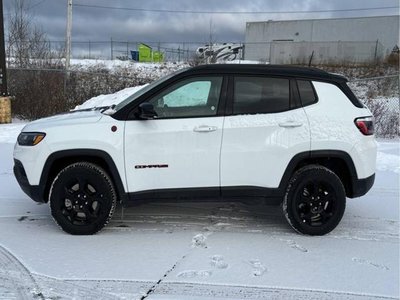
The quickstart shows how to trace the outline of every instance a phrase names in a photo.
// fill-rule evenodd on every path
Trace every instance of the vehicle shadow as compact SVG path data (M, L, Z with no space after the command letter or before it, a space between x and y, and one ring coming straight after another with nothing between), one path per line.
M112 220L106 228L111 229L143 230L153 231L172 232L178 230L182 230L234 232L257 232L264 233L282 231L293 232L282 213L281 205L267 205L259 203L227 202L151 202L132 207L125 208L118 206Z

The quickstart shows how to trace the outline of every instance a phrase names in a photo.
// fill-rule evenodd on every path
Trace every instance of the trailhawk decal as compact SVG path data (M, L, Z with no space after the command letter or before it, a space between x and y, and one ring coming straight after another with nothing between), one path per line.
M160 168L168 168L168 164L155 164L153 165L135 165L135 169L143 169Z

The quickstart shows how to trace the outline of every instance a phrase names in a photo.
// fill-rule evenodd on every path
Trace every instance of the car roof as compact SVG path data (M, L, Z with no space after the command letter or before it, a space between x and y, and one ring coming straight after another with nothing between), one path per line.
M318 79L326 81L342 82L348 80L343 76L327 72L318 68L297 66L281 65L255 64L210 64L206 65L202 65L187 69L185 73L222 73L245 74L268 75L285 76L305 78L314 79Z

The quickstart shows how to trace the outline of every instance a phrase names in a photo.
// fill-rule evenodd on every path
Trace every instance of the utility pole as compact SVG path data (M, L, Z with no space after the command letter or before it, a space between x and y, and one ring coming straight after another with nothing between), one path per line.
M111 41L110 46L111 50L110 48L111 52L111 59L112 61L114 56L113 51L113 40L111 36Z
M4 40L4 27L3 6L3 2L4 1L0 0L0 97L7 96L8 96L7 84L6 63L5 41Z
M72 21L72 0L66 0L68 1L67 10L67 20L66 39L66 56L65 69L68 71L70 67L71 51L71 41Z
M5 41L4 40L4 25L3 6L3 2L4 1L0 0L0 123L12 123L11 114L11 102L8 96L7 84L6 63Z
M213 48L213 34L212 29L213 25L212 22L212 18L210 18L209 33L209 47L208 45L209 50L209 54L207 58L207 64L213 63L212 62L214 53Z

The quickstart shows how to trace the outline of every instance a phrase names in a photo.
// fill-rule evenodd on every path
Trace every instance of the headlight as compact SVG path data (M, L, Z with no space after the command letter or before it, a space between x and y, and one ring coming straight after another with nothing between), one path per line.
M36 145L42 141L46 135L45 133L35 132L23 132L19 134L17 141L19 145L24 146L32 146Z

